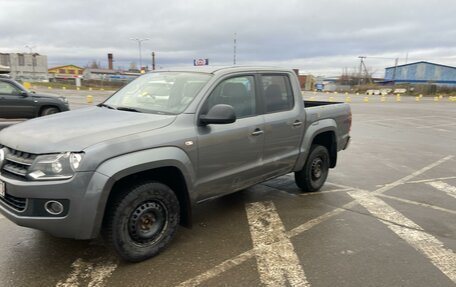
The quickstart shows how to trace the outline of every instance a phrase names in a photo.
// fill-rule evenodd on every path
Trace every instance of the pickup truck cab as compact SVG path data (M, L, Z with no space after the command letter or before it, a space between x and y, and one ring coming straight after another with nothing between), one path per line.
M179 223L189 225L191 221L191 208L193 204L231 193L294 171L297 185L304 191L311 192L318 191L326 180L329 168L336 167L337 152L346 148L350 138L351 114L349 105L341 103L303 102L298 80L294 72L288 69L257 67L228 67L224 68L200 68L153 72L143 75L117 92L100 105L32 120L12 126L0 132L0 213L19 225L46 231L56 236L80 239L96 238L100 233L107 239L122 258L131 261L141 261L157 254L170 242ZM151 89L155 84L162 89L156 96ZM162 88L166 83L166 93Z

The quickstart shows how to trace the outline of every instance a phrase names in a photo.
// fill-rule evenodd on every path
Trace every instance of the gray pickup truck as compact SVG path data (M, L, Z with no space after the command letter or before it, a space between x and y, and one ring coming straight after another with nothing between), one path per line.
M229 67L225 68L202 68L152 72L139 77L99 105L31 120L0 131L0 212L16 224L45 231L55 236L79 239L92 239L102 234L122 258L131 261L140 261L156 255L171 241L179 224L190 226L192 205L207 200L241 190L264 181L293 172L297 186L307 192L318 191L326 180L329 168L336 167L337 152L346 148L350 140L351 114L349 105L343 103L303 102L298 80L293 70L259 67Z

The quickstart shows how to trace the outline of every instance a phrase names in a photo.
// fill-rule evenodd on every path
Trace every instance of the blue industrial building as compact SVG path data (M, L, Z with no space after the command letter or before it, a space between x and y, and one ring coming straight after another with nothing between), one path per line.
M456 86L456 67L442 65L423 61L408 64L389 67L385 69L385 82L392 82L396 84L406 83L413 84L432 84L440 86Z

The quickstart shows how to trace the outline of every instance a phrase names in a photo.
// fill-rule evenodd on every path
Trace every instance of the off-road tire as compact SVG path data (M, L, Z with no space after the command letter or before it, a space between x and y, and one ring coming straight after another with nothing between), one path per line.
M163 250L171 241L176 231L180 218L180 210L178 200L173 190L167 186L161 183L152 181L139 184L127 190L122 191L108 208L102 232L102 235L121 257L126 260L132 262L138 262L153 257Z
M310 151L309 155L305 164L301 171L295 172L295 181L298 187L304 192L314 192L319 191L324 184L327 178L329 171L329 167L330 163L328 150L324 146L320 145L312 145Z

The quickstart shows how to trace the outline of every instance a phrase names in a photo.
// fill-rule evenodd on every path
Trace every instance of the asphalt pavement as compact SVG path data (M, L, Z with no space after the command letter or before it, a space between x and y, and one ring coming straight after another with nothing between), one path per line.
M102 240L80 241L55 238L42 232L17 226L0 216L0 286L93 286L318 286L456 286L456 103L443 98L436 103L433 98L419 99L403 97L399 103L394 95L383 101L377 96L370 97L366 103L364 96L350 95L353 115L352 141L348 149L339 153L338 166L330 171L327 183L319 193L300 194L291 174L263 183L237 193L195 206L194 225L192 229L181 227L171 245L161 255L141 263L132 264L120 260L104 246ZM304 99L346 101L346 95L305 93ZM73 109L86 106L86 91L67 95ZM94 95L94 103L102 101L110 92L103 91L107 94Z

